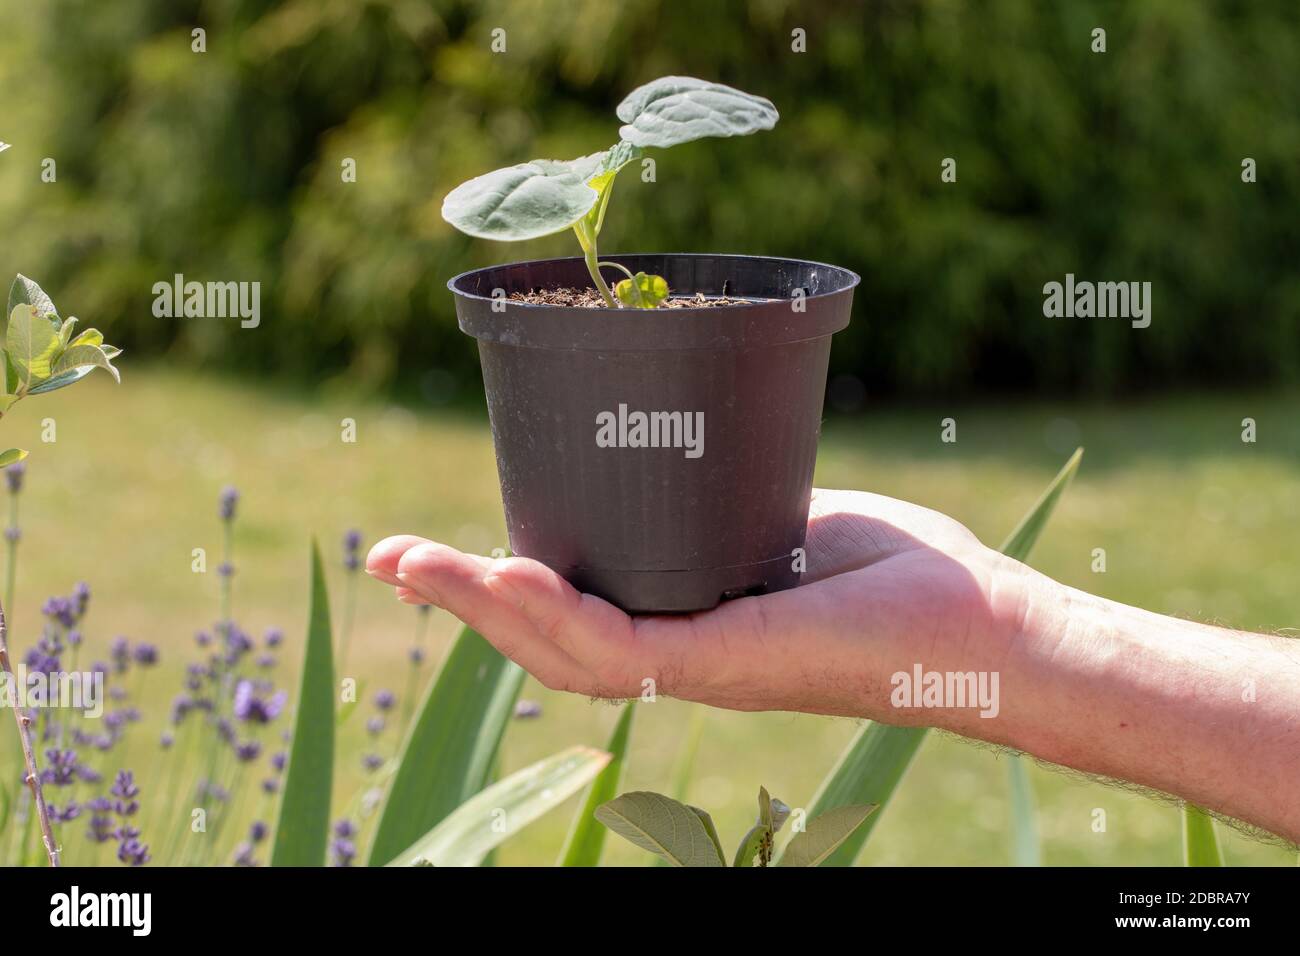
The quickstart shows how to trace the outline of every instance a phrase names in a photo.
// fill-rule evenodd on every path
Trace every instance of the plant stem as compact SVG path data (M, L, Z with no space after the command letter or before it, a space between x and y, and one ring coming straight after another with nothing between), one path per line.
M337 666L341 674L346 666L351 636L354 625L356 605L356 580L357 576L355 571L349 571L347 575L340 641L339 656Z
M26 781L31 791L50 865L54 867L60 866L58 846L54 838L39 773L35 762L30 729L30 718L22 712L9 656L7 642L7 629L3 607L0 607L0 666L14 692L11 696L13 712L21 741L26 771Z
M609 308L618 308L618 305L606 283L600 273L597 254L594 246L584 249L584 258L589 272L592 277L601 296Z

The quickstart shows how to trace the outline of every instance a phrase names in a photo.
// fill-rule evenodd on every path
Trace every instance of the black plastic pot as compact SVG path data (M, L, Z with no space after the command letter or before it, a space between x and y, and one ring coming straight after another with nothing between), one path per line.
M806 261L729 255L656 254L602 257L665 278L675 295L701 293L775 300L714 308L639 310L582 309L514 303L493 295L591 285L581 257L517 263L469 272L450 280L461 330L477 338L512 552L544 562L580 589L608 599L630 613L708 610L726 598L785 589L798 584L821 414L831 334L847 326L857 274L840 268ZM634 411L647 414L646 428L638 429ZM702 423L702 446L694 428Z

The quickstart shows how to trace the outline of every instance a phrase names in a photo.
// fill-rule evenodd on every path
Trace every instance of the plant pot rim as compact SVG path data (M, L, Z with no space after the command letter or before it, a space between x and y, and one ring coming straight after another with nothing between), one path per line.
M758 263L765 262L826 269L842 275L844 281L834 289L806 296L806 301L810 302L842 294L857 287L862 279L858 274L844 267L815 260L794 259L789 257L725 253L675 253L661 252L645 253L626 252L602 254L599 260L617 262L621 259L652 257L705 260L726 258ZM453 294L470 300L493 301L492 296L485 296L458 286L462 281L486 271L520 267L537 267L548 264L577 263L586 263L582 256L568 256L506 262L465 271L447 280L447 287ZM640 313L643 317L648 310L598 308L522 302L511 300L508 304L511 309L566 312L588 314L605 314ZM771 301L757 301L722 307L713 306L697 308L680 307L670 310L679 319L699 317L717 313L721 308L730 313L770 307Z

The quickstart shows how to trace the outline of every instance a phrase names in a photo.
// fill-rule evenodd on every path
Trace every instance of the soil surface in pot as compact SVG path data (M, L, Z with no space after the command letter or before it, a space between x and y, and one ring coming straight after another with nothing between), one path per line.
M601 309L608 308L595 288L578 289L565 287L551 290L535 289L525 293L516 292L509 296L509 301L535 305ZM659 308L704 308L755 304L774 300L760 298L710 297L698 292L695 296L671 296L661 304Z

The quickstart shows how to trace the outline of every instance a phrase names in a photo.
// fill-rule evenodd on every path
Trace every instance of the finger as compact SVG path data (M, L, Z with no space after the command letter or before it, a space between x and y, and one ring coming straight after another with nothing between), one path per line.
M388 537L376 543L369 551L365 567L366 572L373 577L393 586L400 586L396 574L399 561L406 552L417 545L428 543L427 539L414 535L404 534Z
M631 619L620 609L596 596L579 592L562 577L537 561L525 558L510 558L497 561L487 579L488 587L511 603L530 621L538 634L584 668L593 683L589 691L597 696L634 696L640 692L640 681L645 676L654 676L654 662L635 638Z
M495 562L491 559L466 554L435 542L424 542L406 551L399 560L395 573L400 583L427 601L446 609L486 638L504 655L517 662L549 688L564 690L576 689L587 682L587 674L562 649L544 639L517 606L488 587L484 581Z

